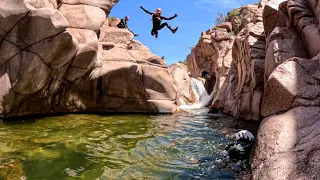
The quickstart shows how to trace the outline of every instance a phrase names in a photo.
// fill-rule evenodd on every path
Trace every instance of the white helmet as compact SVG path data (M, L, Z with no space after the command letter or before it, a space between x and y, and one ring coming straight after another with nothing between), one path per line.
M249 140L249 141L253 141L255 137L254 136L250 131L244 130L239 131L237 134L236 132L236 135L235 139L238 140L243 138Z

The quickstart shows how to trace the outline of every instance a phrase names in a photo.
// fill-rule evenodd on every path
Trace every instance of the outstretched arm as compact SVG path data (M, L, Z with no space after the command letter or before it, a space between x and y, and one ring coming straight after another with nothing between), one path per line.
M145 9L141 6L139 7L147 13L151 15L154 14Z
M176 13L175 15L169 18L162 16L162 19L169 20L171 20L178 16Z

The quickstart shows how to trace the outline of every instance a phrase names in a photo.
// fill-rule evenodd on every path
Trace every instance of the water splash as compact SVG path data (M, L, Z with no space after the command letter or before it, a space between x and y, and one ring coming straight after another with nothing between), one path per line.
M187 105L185 104L179 106L179 108L185 111L190 112L193 110L197 109L201 109L207 106L212 99L213 97L213 92L209 95L205 88L203 82L195 78L191 78L191 85L193 93L195 96L196 102L192 104Z

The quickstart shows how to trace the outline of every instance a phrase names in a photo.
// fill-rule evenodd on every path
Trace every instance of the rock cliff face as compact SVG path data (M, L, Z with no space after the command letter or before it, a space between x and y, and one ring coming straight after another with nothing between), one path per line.
M317 0L263 0L257 5L248 5L228 13L227 22L219 25L202 34L198 44L193 48L191 53L188 57L188 66L193 76L200 76L202 71L208 71L216 76L216 83L214 89L215 95L212 108L222 110L235 116L250 120L264 119L260 125L254 150L251 159L252 179L318 179L320 165L317 161L320 157L319 131L320 113L320 78L319 74L320 56L319 14L320 10L320 5Z
M170 73L173 80L175 90L177 91L177 105L184 105L189 104L195 102L195 98L193 93L192 91L191 82L190 75L189 77L187 66L184 66L186 65L180 63L176 63L169 66L169 73Z
M317 0L296 0L282 1L267 1L265 7L264 16L268 26L268 44L267 56L265 60L269 68L269 73L265 73L266 82L264 95L261 112L262 116L265 117L260 126L257 138L256 147L254 151L251 166L253 170L252 174L254 179L317 179L319 176L319 171L320 165L318 161L320 157L319 131L320 115L320 85L319 67L320 63L319 54L320 50L319 41L320 36L318 32L320 7Z
M194 77L200 76L203 71L207 71L216 76L216 81L214 89L214 98L212 108L220 110L239 118L259 120L260 106L263 93L263 79L264 69L265 47L265 39L262 18L262 12L263 8L256 5L247 5L239 9L234 10L227 18L231 21L218 25L206 32L203 32L197 45L193 47L191 53L187 58L188 67ZM233 34L239 31L237 35Z
M169 73L166 63L138 41L133 40L133 35L129 31L103 25L111 9L119 0L5 0L1 0L0 5L0 85L0 109L1 117L8 117L41 113L74 112L156 112L174 112L176 108L175 104L177 93L173 85L173 81Z

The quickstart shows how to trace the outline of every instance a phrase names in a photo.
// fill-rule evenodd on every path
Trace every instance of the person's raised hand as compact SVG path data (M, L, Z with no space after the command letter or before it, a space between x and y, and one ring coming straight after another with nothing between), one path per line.
M175 17L179 16L177 15L179 14L175 14Z
M143 6L140 6L140 8L143 8Z

